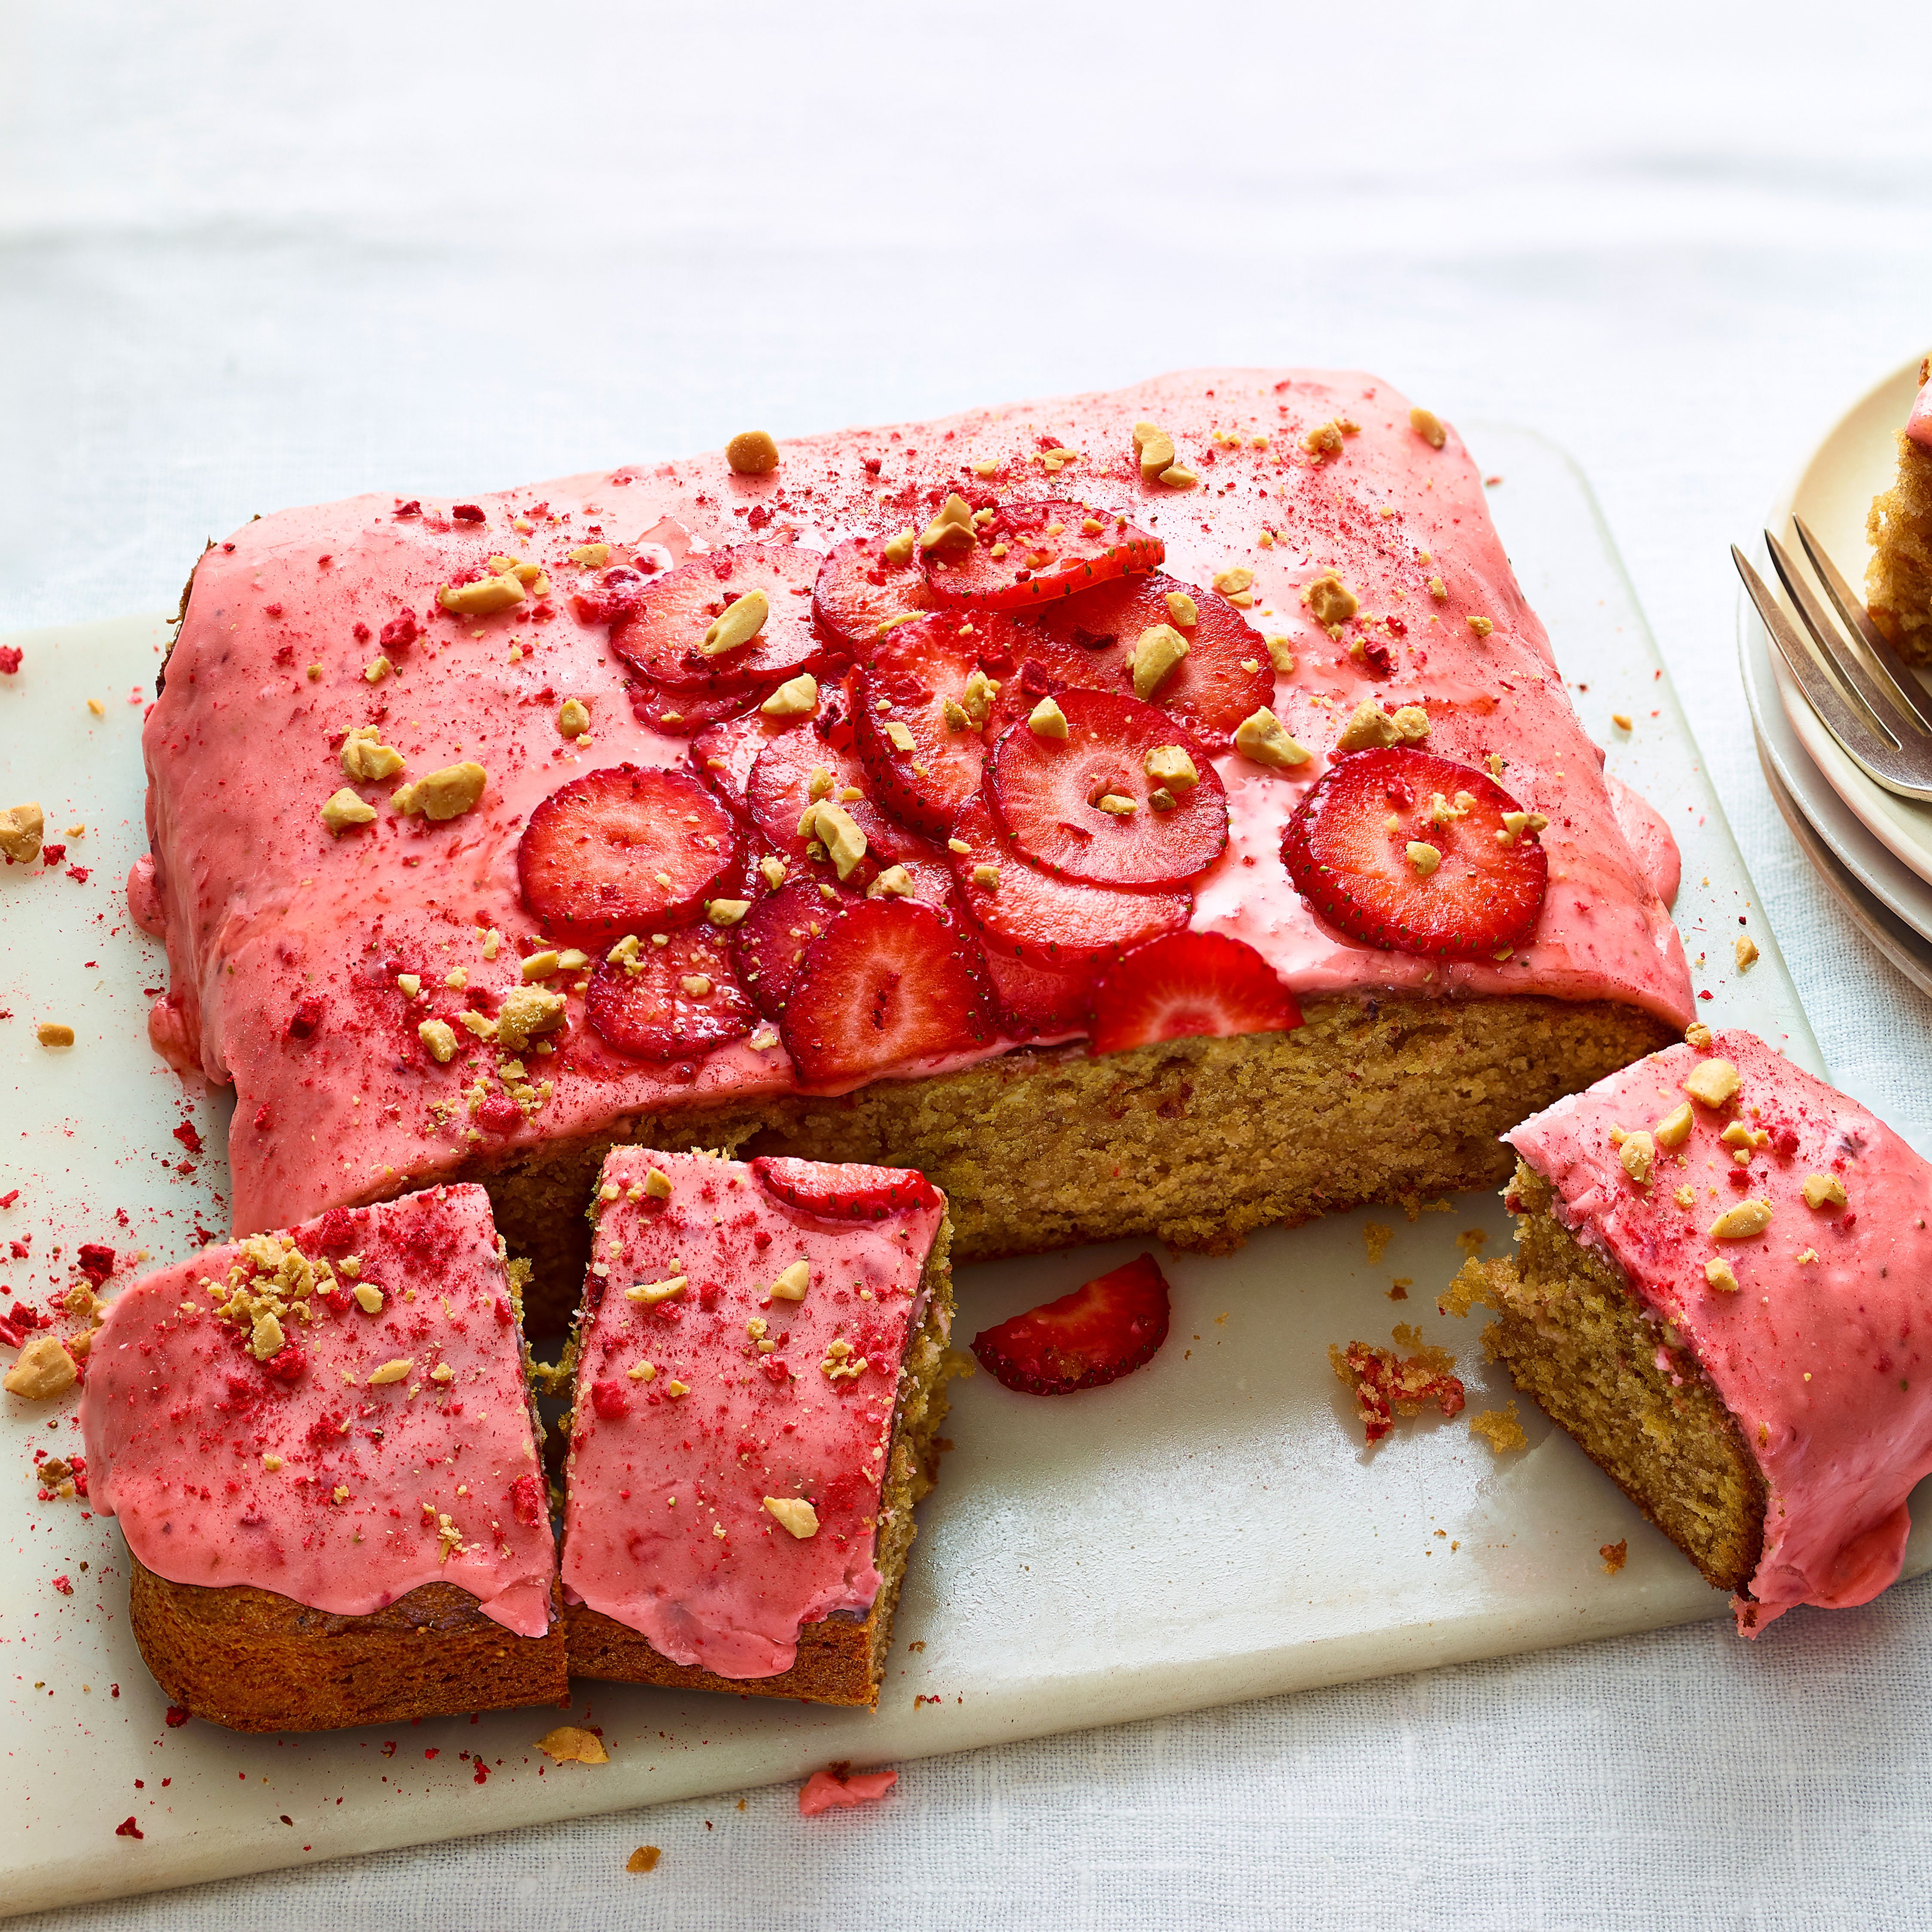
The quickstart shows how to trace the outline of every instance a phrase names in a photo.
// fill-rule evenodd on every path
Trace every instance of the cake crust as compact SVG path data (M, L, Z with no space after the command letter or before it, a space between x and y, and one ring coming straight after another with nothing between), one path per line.
M554 1586L550 1627L542 1637L520 1637L483 1613L473 1595L450 1583L421 1585L385 1609L359 1617L316 1611L252 1585L212 1588L167 1581L131 1558L130 1610L135 1639L151 1673L172 1702L192 1715L239 1732L268 1732L328 1730L569 1701L567 1640L561 1598Z

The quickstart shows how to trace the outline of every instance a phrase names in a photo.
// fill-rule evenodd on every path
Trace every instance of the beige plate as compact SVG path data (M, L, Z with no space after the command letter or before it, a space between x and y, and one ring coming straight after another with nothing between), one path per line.
M1873 497L1892 482L1897 468L1896 434L1906 420L1918 386L1918 358L1916 356L1854 404L1829 430L1805 463L1789 494L1773 507L1768 526L1788 541L1788 520L1793 511L1804 519L1855 589L1861 588L1870 552L1864 532ZM1921 881L1932 882L1932 806L1900 796L1875 783L1844 751L1810 707L1782 660L1772 653L1773 670L1790 722L1813 763L1862 824ZM1921 930L1932 928L1932 892L1911 882L1889 904Z
M1113 1387L1048 1402L1010 1394L982 1374L954 1384L953 1451L921 1516L882 1706L875 1716L634 1688L579 1685L573 1720L602 1726L608 1765L547 1766L532 1746L563 1714L544 1710L278 1741L168 1725L128 1630L126 1555L112 1522L33 1497L31 1448L73 1444L69 1416L0 1396L0 1466L15 1501L0 1514L0 1911L17 1911L796 1778L832 1760L874 1763L1722 1615L1726 1606L1564 1436L1526 1406L1526 1450L1498 1459L1459 1420L1408 1422L1370 1455L1325 1359L1329 1343L1388 1340L1402 1320L1456 1352L1474 1414L1510 1399L1468 1323L1435 1313L1466 1228L1508 1240L1499 1202L1486 1196L1420 1218L1355 1214L1258 1238L1229 1258L1172 1259L1172 1336L1150 1366ZM32 1239L31 1258L0 1274L16 1293L44 1294L85 1239L172 1258L223 1226L224 1104L182 1092L146 1050L142 992L163 979L159 950L128 926L118 887L142 844L138 728L164 627L145 618L30 636L21 674L0 680L7 788L88 829L70 854L94 869L85 884L45 868L0 870L0 1044L11 1097L0 1143L0 1238ZM1578 700L1616 770L1657 800L1683 844L1685 884L1677 910L1716 1022L1747 1024L1815 1069L1816 1047L1586 485L1558 452L1523 430L1473 430L1526 590L1588 689ZM961 1340L1127 1257L1117 1247L963 1270ZM79 1043L62 1054L33 1044L41 1018L74 1024ZM1741 914L1762 950L1747 977L1731 976ZM1372 1264L1363 1237L1371 1218L1396 1224L1388 1252ZM212 1150L194 1161L170 1135L186 1115ZM1598 1546L1628 1539L1628 1567L1606 1576Z

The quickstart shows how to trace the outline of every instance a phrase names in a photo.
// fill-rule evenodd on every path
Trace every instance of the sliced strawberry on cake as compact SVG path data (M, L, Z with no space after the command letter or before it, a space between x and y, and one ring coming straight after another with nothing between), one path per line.
M1178 932L1141 946L1102 974L1094 990L1088 1050L1095 1054L1182 1037L1218 1037L1292 1030L1304 1023L1298 1004L1261 953L1243 941L1215 932Z
M1282 858L1297 888L1320 914L1351 937L1374 947L1451 959L1498 958L1528 943L1534 932L1546 890L1547 859L1537 836L1546 820L1522 809L1486 772L1410 747L1391 747L1340 756L1305 796L1282 835Z
M740 689L714 691L668 686L649 679L635 679L626 686L626 694L634 719L648 728L674 737L692 737L755 709L769 694L770 686L760 684Z
M662 944L630 934L596 964L584 1000L586 1021L594 1032L618 1052L639 1060L664 1064L701 1054L751 1033L758 1012L735 975L730 953L723 934L699 928L662 935Z
M1031 609L1132 572L1152 570L1163 560L1166 549L1161 540L1130 525L1124 517L1067 500L1027 501L998 505L978 515L956 494L920 536L920 545L928 590L935 604L1014 610Z
M990 1373L1009 1389L1039 1395L1056 1395L1103 1385L1136 1370L1151 1359L1166 1340L1171 1322L1168 1286L1152 1256L1144 1254L1064 1296L978 1334L971 1344L974 1354Z
M987 791L996 818L1022 854L1046 869L1075 880L1120 886L1174 886L1195 878L1220 856L1228 841L1228 816L1223 782L1202 747L1172 718L1137 699L1070 689L1042 700L1024 723L1008 728L988 758Z
M731 934L732 951L740 980L760 1011L775 1021L782 1016L808 946L821 934L844 903L812 874L802 873L784 880L777 890L756 898Z
M835 544L821 562L814 583L812 609L821 629L861 662L890 634L890 628L911 614L926 610L932 603L916 556L914 534L909 530L892 534L867 533Z
M1180 932L1186 924L1193 903L1188 892L1119 890L1057 878L1026 860L998 823L982 796L976 794L962 806L949 845L960 902L979 928L988 952L1050 969L1111 958L1165 933Z
M881 1221L911 1210L940 1206L941 1197L922 1175L913 1170L858 1164L830 1164L785 1156L760 1156L748 1164L760 1184L781 1201L820 1217L836 1220Z
M1046 668L1072 684L1132 694L1178 718L1213 749L1225 751L1241 722L1274 700L1275 676L1267 645L1224 596L1157 573L1124 578L1056 603L1042 613L1042 628L1059 649Z
M806 950L781 1022L782 1038L802 1082L815 1085L853 1082L886 1071L984 1047L997 1032L983 962L956 917L928 905L902 898L860 900L845 907Z
M687 773L625 764L592 771L554 791L532 812L518 845L518 870L524 905L548 936L592 944L686 924L736 872L740 836L733 816L714 795Z
M946 611L898 626L860 663L853 673L851 718L856 745L880 802L910 826L936 836L945 836L961 803L978 789L986 748L981 735L1000 686L982 668L986 656L1005 660L1030 629L997 612Z
M692 558L642 588L633 610L612 626L610 647L646 679L667 688L716 693L773 683L812 668L824 660L826 648L812 623L810 599L821 560L817 554L787 544L740 544Z
M987 970L993 987L1000 1032L1011 1040L1054 1039L1082 1033L1088 1025L1090 994L1096 969L1086 964L1060 968L1037 965L988 949L985 955Z

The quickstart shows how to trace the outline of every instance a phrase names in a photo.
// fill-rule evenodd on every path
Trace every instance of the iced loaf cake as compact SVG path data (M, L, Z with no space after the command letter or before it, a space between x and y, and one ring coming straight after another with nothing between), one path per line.
M582 1276L584 1202L612 1142L706 1145L917 1166L946 1190L964 1258L1135 1234L1220 1249L1257 1225L1502 1180L1502 1130L1682 1033L1691 989L1667 910L1675 848L1642 801L1608 789L1490 521L1480 476L1454 431L1370 376L1276 369L1194 371L1124 390L730 451L451 502L366 496L260 519L202 557L145 736L152 850L130 881L136 916L166 939L172 971L150 1032L170 1058L237 1088L230 1150L238 1231L458 1177L483 1183L512 1245L536 1263L532 1306L560 1320Z

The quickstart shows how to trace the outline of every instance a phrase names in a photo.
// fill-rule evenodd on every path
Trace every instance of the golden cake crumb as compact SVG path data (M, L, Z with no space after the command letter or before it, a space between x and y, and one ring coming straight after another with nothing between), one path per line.
M1484 616L1470 614L1466 619L1468 627L1478 638L1486 638L1492 634L1494 626L1492 620Z
M1516 1402L1511 1399L1504 1408L1481 1412L1472 1416L1468 1424L1472 1433L1482 1437L1497 1456L1527 1448L1527 1438L1518 1418Z
M626 1870L632 1873L648 1873L655 1870L662 1856L660 1848L655 1846L643 1846L637 1848L631 1855L626 1864Z
M1370 1220L1364 1225L1363 1234L1369 1263L1371 1267L1378 1266L1384 1254L1393 1237L1393 1228L1388 1226Z
M1701 1021L1694 1021L1685 1030L1684 1036L1685 1042L1700 1051L1708 1048L1713 1042L1714 1036L1709 1027Z
M1615 1575L1624 1567L1628 1556L1628 1538L1600 1546L1598 1552L1606 1574Z

